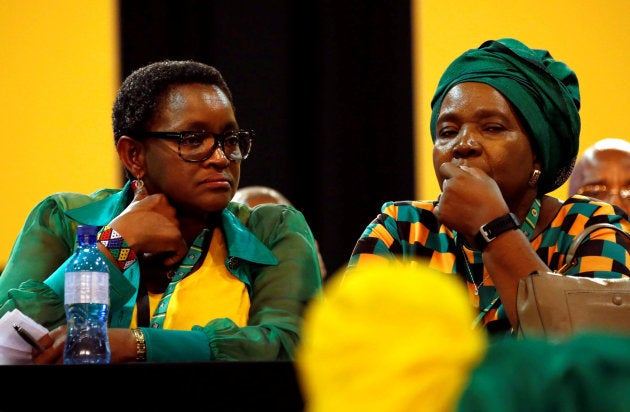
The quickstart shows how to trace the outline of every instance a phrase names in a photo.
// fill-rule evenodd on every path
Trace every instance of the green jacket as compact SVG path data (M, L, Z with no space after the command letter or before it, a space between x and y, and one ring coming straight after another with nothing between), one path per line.
M143 328L147 341L147 361L170 362L225 360L292 360L295 348L299 341L302 316L305 306L322 285L314 237L302 213L290 206L276 205L263 205L253 208L232 201L222 213L222 229L227 247L226 268L247 285L251 302L248 325L240 328L229 319L213 319L188 331ZM4 271L0 277L0 316L15 307L51 330L66 321L63 303L64 271L76 247L76 226L83 224L104 226L125 209L133 197L129 182L121 189L103 189L89 195L64 192L48 196L31 211L15 243ZM110 327L129 327L138 289L140 270L138 261L123 272L110 262Z

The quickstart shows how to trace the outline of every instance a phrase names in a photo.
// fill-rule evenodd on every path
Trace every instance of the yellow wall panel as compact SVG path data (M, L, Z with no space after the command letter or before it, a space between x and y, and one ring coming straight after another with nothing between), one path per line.
M59 191L91 192L102 187L119 187L121 178L111 130L111 106L120 81L118 70L117 6L116 0L81 1L77 0L36 0L24 1L0 0L0 118L2 122L3 160L0 164L3 200L0 204L0 268L5 264L12 244L30 209L46 195ZM411 0L413 8L414 74L414 108L416 128L416 193L418 198L434 198L439 194L431 159L431 142L428 125L430 100L440 75L449 63L466 49L476 47L489 38L515 37L534 47L549 49L554 57L564 61L578 73L582 96L582 139L580 151L599 138L615 136L629 139L624 120L630 107L630 85L624 72L629 65L630 25L626 24L630 11L630 2L622 0L576 2L572 0L513 0L509 2L494 0ZM553 194L566 197L566 184Z
M610 0L605 2L590 0L579 2L572 0L512 0L508 2L495 0L412 0L413 19L414 69L414 102L416 146L416 196L422 199L434 199L439 192L431 157L432 144L429 130L430 102L440 76L450 62L467 49L478 47L485 40L513 36L531 47L549 50L553 57L567 63L577 74L580 85L582 126L580 151L603 137L618 137L630 140L625 120L630 109L630 83L627 72L630 62L630 25L628 21L630 14L630 0ZM565 199L568 192L566 184L551 194Z
M34 0L24 1L0 0L0 103L2 154L0 165L2 200L0 204L0 269L6 263L11 247L28 213L35 204L52 192L69 191L88 193L102 187L120 187L121 175L111 130L111 107L119 83L117 2L113 0Z

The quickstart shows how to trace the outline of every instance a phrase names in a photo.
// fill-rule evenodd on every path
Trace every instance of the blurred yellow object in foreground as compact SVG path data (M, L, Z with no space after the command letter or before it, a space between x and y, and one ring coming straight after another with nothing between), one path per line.
M475 315L461 281L456 276L435 271L424 265L380 262L355 268L351 275L334 277L325 287L323 295L314 300L306 311L301 342L296 354L296 366L305 402L305 412L360 411L453 411L473 370L481 362L488 345L484 331L471 328Z

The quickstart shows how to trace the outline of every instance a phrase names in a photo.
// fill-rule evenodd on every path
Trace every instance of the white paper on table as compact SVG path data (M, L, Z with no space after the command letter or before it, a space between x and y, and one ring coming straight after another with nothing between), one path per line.
M0 364L32 364L32 348L17 332L14 328L14 325L18 325L22 328L27 331L37 340L49 332L45 327L39 324L16 308L0 318Z

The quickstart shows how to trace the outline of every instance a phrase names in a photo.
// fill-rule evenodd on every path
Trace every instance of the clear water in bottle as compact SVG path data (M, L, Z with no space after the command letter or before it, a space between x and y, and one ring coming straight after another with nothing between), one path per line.
M109 273L107 265L100 254L96 245L97 228L93 226L79 226L77 230L78 247L65 273L65 288L64 303L66 312L67 328L67 335L64 350L64 364L96 364L109 363L111 356L107 332L109 308Z

